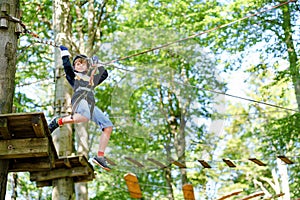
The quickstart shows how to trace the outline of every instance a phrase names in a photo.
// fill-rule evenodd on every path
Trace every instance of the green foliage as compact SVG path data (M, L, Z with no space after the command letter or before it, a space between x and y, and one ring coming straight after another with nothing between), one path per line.
M290 115L254 103L247 106L236 104L228 108L228 113L241 115L229 120L230 126L226 128L226 135L208 131L207 121L218 118L214 115L218 110L213 103L223 105L212 91L224 91L225 84L218 79L219 71L214 69L217 63L212 51L221 56L226 53L241 53L232 60L221 57L225 64L225 70L237 68L249 52L250 46L261 53L261 63L252 67L247 71L251 75L247 83L252 87L251 98L290 107L293 96L290 81L294 81L299 64L291 63L289 69L279 69L281 64L270 62L269 58L290 58L290 54L286 51L286 38L283 32L288 29L288 25L282 26L287 14L283 12L288 8L292 23L291 32L296 33L299 27L294 25L299 14L296 10L296 4L291 3L287 6L262 13L187 41L178 43L131 58L122 60L108 68L110 73L108 80L96 90L97 105L111 117L115 125L108 154L119 165L110 173L100 173L94 181L88 185L93 199L130 199L123 177L126 172L135 172L140 181L145 199L167 199L171 193L168 184L173 185L175 199L182 199L180 171L167 160L172 156L187 163L187 181L194 184L198 196L204 199L214 199L218 196L234 189L244 188L248 194L259 188L253 180L261 181L267 189L271 190L270 186L258 178L263 177L271 177L270 170L266 168L258 169L252 165L239 161L252 155L270 157L275 151L298 154L299 145L298 114ZM68 41L72 52L77 53L83 50L89 54L97 54L103 62L133 54L229 23L255 12L262 11L263 7L278 5L279 1L189 1L151 1L139 0L137 1L107 1L104 7L100 0L91 4L87 1L75 1L71 8L69 21L72 28L72 41ZM52 81L54 77L53 50L50 46L38 44L31 36L21 36L19 48L15 98L14 104L17 112L35 111L36 109L51 110L53 92ZM28 29L38 34L43 39L53 39L52 14L52 1L21 1L21 8L25 11L22 18ZM216 159L216 153L221 158L225 157L235 160L239 166L236 170L225 168L222 164L214 163L213 170L203 170L196 161L203 156L211 160ZM296 198L299 173L298 165L294 165L289 168L292 193ZM98 140L101 130L90 124L91 157L97 151ZM146 159L154 157L168 166L164 171ZM126 155L143 163L145 168L140 169L124 158ZM27 83L39 98L26 97ZM210 183L216 183L219 190L212 194L208 193ZM22 183L21 189L28 191L37 189ZM167 169L171 171L171 182L166 181L166 173ZM184 141L179 140L182 128L184 132ZM89 16L98 16L92 22ZM184 148L184 153L179 153L180 148ZM265 114L266 109L270 112L275 114ZM299 41L295 39L296 48ZM256 116L251 118L253 111Z
M274 153L274 151L285 155L287 154L291 154L293 155L299 153L298 151L299 139L300 124L299 118L300 120L300 113L296 113L283 118L277 119L270 119L268 123L264 125L264 131L260 134L261 136L262 145L266 147L264 150L267 155L270 155Z

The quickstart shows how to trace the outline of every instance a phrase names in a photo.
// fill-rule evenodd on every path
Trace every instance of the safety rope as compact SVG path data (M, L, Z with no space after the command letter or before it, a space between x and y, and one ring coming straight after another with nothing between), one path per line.
M122 70L133 72L135 71L133 71L113 65L111 64L114 63L144 54L150 52L160 49L165 48L174 44L182 42L187 40L192 39L204 34L209 33L216 30L227 27L231 25L249 18L277 8L292 2L296 2L298 0L289 0L287 1L263 10L249 15L233 21L213 28L187 37L158 46L133 54L124 57L120 57L118 58L105 63L101 63L102 66L106 66L108 65L115 68ZM20 24L23 28L25 33L29 34L35 38L37 38L39 43L50 45L55 47L59 47L60 45L52 41L43 40L35 33L27 29L26 25L19 19L10 15L6 14L9 20ZM289 111L298 112L297 110L293 109L286 108L272 104L241 97L238 96L212 90L208 90L208 91L213 93L220 94L240 99L270 106ZM198 86L187 85L192 87L196 87ZM93 71L93 76L94 74L94 69ZM197 88L200 89L202 88Z
M111 61L104 63L104 65L109 65L109 64L124 60L134 57L150 52L164 48L168 47L175 44L188 40L193 39L204 34L212 32L216 30L221 29L234 24L236 23L244 20L250 18L277 8L282 6L291 2L295 2L298 0L289 0L285 2L284 2L266 9L259 12L257 12L241 18L225 24L221 25L205 31L189 36L188 37L173 41L162 45L145 50L140 52L123 57L120 57Z
M35 38L36 38L36 42L38 43L50 45L56 47L57 47L61 46L53 41L49 40L41 39L38 34L37 34L32 31L30 31L22 21L23 20L21 20L6 13L5 15L7 16L8 20L13 21L11 22L19 23L23 29L24 30L23 32L24 34L28 34Z
M288 4L292 2L297 2L297 0L289 0L279 4L263 10L238 19L228 23L218 26L215 27L187 37L167 43L162 45L145 50L137 53L115 59L108 62L103 63L103 65L109 65L109 64L124 60L144 54L157 50L168 47L175 44L188 40L193 39L204 34L220 29L230 26L236 23L244 20L258 15L264 13L282 6ZM6 13L6 15L10 21L12 21L20 24L23 28L25 33L29 34L34 37L38 39L37 42L40 43L50 45L55 47L59 47L60 45L53 41L49 41L41 39L37 34L27 29L26 25L19 19L10 15Z

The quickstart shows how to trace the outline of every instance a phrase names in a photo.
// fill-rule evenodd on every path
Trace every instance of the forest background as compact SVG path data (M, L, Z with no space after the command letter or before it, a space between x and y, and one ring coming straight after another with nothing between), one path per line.
M262 12L283 2L274 0L242 1L143 1L30 1L20 1L20 7L23 12L22 20L26 27L47 41L55 39L69 48L72 54L80 53L99 56L102 62L106 62L178 40L199 33L199 36L150 52L108 65L109 77L105 83L96 89L97 105L106 112L115 125L107 156L117 163L112 172L108 173L99 171L94 181L88 183L89 199L130 199L123 177L125 173L131 172L137 175L145 199L183 199L181 187L186 183L193 183L196 199L214 199L238 189L243 189L243 196L263 190L266 198L284 192L284 199L295 199L300 197L299 136L300 127L299 112L300 105L299 46L300 38L299 1L292 1L279 7ZM54 99L56 76L54 49L51 45L42 44L29 35L21 35L19 41L14 107L14 112L44 112L49 121L55 113ZM38 188L30 181L28 173L18 173L17 187L10 183L15 181L11 173L9 179L7 197L16 189L19 197L29 199L51 199L51 187ZM65 32L59 35L55 32L53 10L54 3L63 6L62 14L66 14ZM90 157L96 152L99 135L101 131L92 123L88 123ZM296 163L288 166L278 159L277 155L286 155ZM268 165L260 168L247 159L251 157L259 158ZM131 157L145 164L145 168L138 168L124 158ZM161 168L146 160L151 157L165 163L166 168ZM73 133L74 154L78 153L77 144L82 141ZM237 168L229 168L221 159L228 158L236 164ZM197 160L202 159L208 161L212 168L204 169ZM260 13L222 28L215 28L253 14ZM179 168L171 163L170 159L174 159L184 164L187 168ZM245 98L233 98L229 94Z

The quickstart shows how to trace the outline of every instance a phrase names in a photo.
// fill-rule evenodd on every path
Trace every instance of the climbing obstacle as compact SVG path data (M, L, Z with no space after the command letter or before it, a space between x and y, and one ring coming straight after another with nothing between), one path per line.
M30 172L30 179L37 182L37 186L52 186L52 180L67 177L72 177L75 182L82 182L91 181L95 177L93 168L86 158L83 156L78 156L58 157L45 117L43 113L15 113L11 114L0 114L0 159L5 159L9 160L9 172Z

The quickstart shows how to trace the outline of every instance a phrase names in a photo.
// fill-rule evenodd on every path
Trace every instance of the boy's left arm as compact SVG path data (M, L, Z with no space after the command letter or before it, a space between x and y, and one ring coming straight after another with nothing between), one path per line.
M96 79L94 80L99 80L98 83L94 83L97 85L101 84L108 76L108 72L107 71L104 67L105 66L101 65L97 56L94 56L92 57L93 67L95 67L95 70L97 67L98 71L97 76L100 76Z

